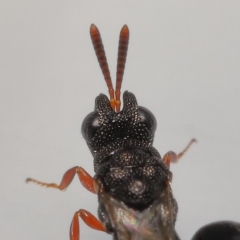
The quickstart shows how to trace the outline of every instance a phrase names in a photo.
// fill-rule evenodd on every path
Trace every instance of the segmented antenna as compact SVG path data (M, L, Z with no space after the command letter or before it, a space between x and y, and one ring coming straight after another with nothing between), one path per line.
M108 89L110 97L110 104L112 109L115 110L115 105L116 107L116 111L119 112L121 103L120 99L121 91L120 93L121 88L124 71L127 53L129 38L129 30L127 26L128 25L124 25L120 33L119 42L118 53L117 66L116 81L115 98L114 95L114 91L110 74L106 57L104 49L102 42L100 33L97 27L93 24L92 24L90 28L90 33L92 41L98 61L106 82Z
M116 84L115 94L116 100L115 98L116 111L119 112L121 103L120 99L121 91L120 93L122 81L124 72L126 59L128 47L129 39L129 30L127 26L125 24L121 30L119 38L118 56L117 63Z
M108 89L110 97L110 104L113 110L115 110L115 104L114 91L110 74L106 57L104 49L102 42L100 33L97 27L93 24L92 24L90 28L90 33L92 41L95 51L99 64L105 79Z

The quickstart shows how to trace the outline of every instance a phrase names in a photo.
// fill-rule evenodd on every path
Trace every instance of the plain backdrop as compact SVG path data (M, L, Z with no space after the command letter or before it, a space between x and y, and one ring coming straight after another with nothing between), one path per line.
M194 136L198 141L178 164L170 166L173 173L173 192L179 204L179 211L176 228L181 238L187 240L203 225L218 220L229 220L240 221L240 157L240 1L224 1L218 0L184 1L82 0L1 0L0 5L0 193L0 238L7 240L29 240L68 239L70 222L75 211L82 207L97 216L97 197L84 189L76 178L65 192L24 183L27 177L33 177L42 181L59 183L64 172L74 166L82 166L93 176L93 159L80 131L82 121L87 114L93 110L95 97L100 93L107 93L106 86L95 56L89 34L90 23L95 23L101 32L112 77L115 83L116 62L119 32L123 25L128 24L130 31L130 42L122 89L132 91L136 96L139 104L148 108L154 113L158 123L154 144L162 155L170 150L181 151ZM81 239L111 240L110 235L92 230L81 221Z

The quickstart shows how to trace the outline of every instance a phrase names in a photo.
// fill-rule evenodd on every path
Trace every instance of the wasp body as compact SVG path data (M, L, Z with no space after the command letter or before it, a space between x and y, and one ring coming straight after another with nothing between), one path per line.
M139 239L177 239L174 237L166 238L171 235L175 236L174 229L174 224L176 220L177 208L177 204L172 195L169 183L170 177L170 172L157 151L152 145L154 134L156 127L156 121L153 114L145 108L137 106L136 97L131 93L125 92L123 96L123 108L121 112L114 112L110 107L108 98L104 95L100 95L96 100L95 111L88 115L84 121L82 127L82 133L94 157L95 177L102 189L98 192L99 200L99 217L106 227L108 232L112 233L116 239Z
M123 96L123 107L121 111L120 93L127 53L129 37L129 31L126 25L121 29L119 43L116 86L114 92L106 58L99 31L95 25L91 25L90 32L95 51L109 91L110 99L102 93L96 98L94 111L87 115L82 124L82 134L93 156L95 175L93 179L82 167L73 167L65 173L60 184L46 183L29 178L26 180L48 187L53 187L62 190L67 188L76 174L85 188L98 195L99 206L98 211L99 220L89 212L80 208L74 215L70 229L70 240L79 240L79 217L83 219L86 224L92 228L112 234L114 240L179 240L175 227L178 207L172 193L171 186L172 174L170 170L170 162L176 162L186 152L195 139L191 140L185 149L179 154L170 151L162 157L153 146L154 135L157 124L154 115L147 109L138 105L135 95L125 90ZM194 240L200 240L196 234Z

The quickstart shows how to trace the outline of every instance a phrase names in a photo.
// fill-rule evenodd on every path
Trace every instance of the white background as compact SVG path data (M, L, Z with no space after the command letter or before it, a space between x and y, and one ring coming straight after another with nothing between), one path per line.
M97 216L97 197L90 193L81 186L77 178L65 192L43 188L24 182L27 177L33 177L43 181L59 183L64 172L71 167L80 165L93 175L93 159L80 133L81 124L85 116L93 110L95 97L100 93L107 93L107 89L95 56L89 34L90 23L95 23L101 32L112 76L115 82L117 50L119 31L124 24L128 24L130 31L130 43L122 91L129 90L135 94L139 104L148 108L155 114L158 124L154 145L162 155L169 150L181 151L191 138L196 137L198 141L178 164L171 167L173 174L173 191L179 205L179 211L176 229L183 240L190 239L201 226L213 221L226 219L240 222L240 194L239 190L240 174L240 50L240 2L236 1L172 1L68 0L1 0L0 5L0 161L0 239L11 239L29 240L68 239L69 226L74 212L80 208L87 209ZM111 240L110 235L92 230L81 221L81 239Z

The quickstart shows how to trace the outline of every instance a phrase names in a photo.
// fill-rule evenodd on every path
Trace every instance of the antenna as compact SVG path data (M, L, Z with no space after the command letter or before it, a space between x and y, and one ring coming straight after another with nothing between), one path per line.
M115 110L115 106L116 108L116 112L120 112L121 100L120 102L121 88L122 82L125 66L128 47L129 39L129 30L127 26L128 25L124 25L120 33L119 40L118 55L117 64L116 81L115 98L114 95L114 91L110 74L106 57L100 33L97 27L93 24L92 24L90 28L90 33L92 41L98 61L106 82L108 89L110 97L110 104L112 109Z
M117 63L116 84L115 94L116 98L115 101L116 107L116 111L119 112L120 110L121 103L120 99L121 91L120 93L122 82L125 66L127 53L129 40L129 30L127 26L125 24L121 30L119 38L118 56Z
M102 45L102 41L100 33L97 27L93 24L90 27L90 33L92 41L95 51L99 64L105 79L108 89L110 97L110 104L113 110L115 110L115 104L114 91L110 74L106 57L103 44Z

